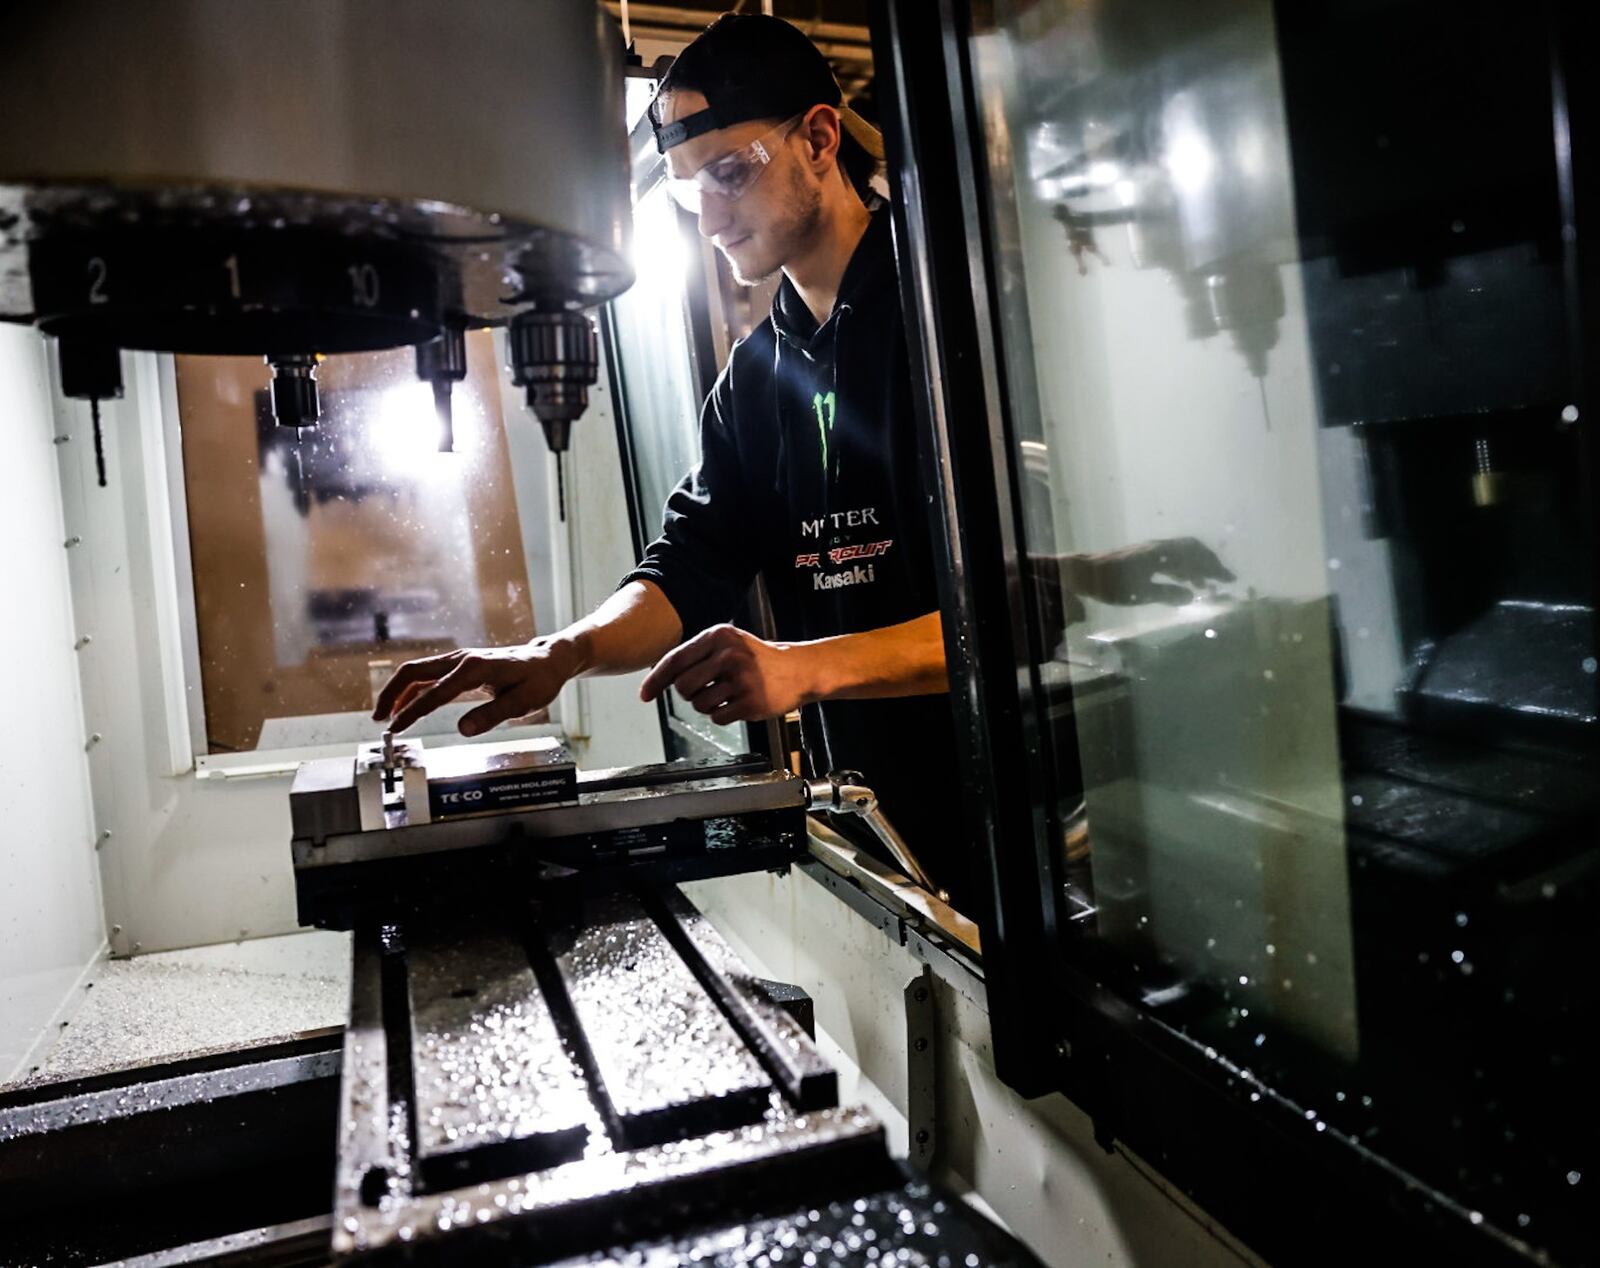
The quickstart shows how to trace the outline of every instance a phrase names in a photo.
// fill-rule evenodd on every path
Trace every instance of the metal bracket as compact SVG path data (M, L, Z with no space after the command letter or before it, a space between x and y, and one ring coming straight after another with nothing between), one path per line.
M825 780L813 780L808 783L809 804L812 810L855 815L863 821L885 846L905 874L913 881L942 902L948 902L948 892L937 887L911 849L880 809L875 792L864 784L862 773L855 771L832 771Z
M910 979L904 991L907 1047L907 1082L906 1113L908 1125L909 1162L924 1173L931 1171L937 1150L937 1073L935 1035L936 1023L932 971L926 965L920 974Z

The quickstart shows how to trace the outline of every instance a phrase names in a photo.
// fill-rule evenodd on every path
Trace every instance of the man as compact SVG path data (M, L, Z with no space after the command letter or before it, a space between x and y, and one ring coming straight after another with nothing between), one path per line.
M669 497L661 535L609 600L570 627L517 648L465 650L404 664L380 693L373 717L401 730L469 689L487 688L494 698L466 713L459 727L468 736L545 706L574 677L651 669L640 690L647 702L669 688L715 723L762 720L800 708L805 751L813 773L858 769L929 872L959 902L975 896L952 791L959 787L925 496L919 476L912 391L887 212L870 212L862 199L880 147L876 132L846 108L826 60L797 29L774 17L727 15L687 46L665 78L650 112L674 189L744 284L784 273L770 318L737 345L702 411L702 460ZM726 624L758 573L765 581L781 641L768 641Z

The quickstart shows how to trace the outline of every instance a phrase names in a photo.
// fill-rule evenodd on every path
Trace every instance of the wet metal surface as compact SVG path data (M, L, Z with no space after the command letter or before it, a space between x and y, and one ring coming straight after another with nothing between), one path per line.
M345 1230L335 1226L335 1249L343 1253L430 1241L513 1218L528 1222L527 1236L541 1245L605 1238L592 1230L628 1227L621 1205L625 1200L650 1208L691 1203L691 1194L711 1208L741 1198L758 1184L783 1186L789 1177L815 1184L818 1176L845 1172L862 1161L884 1157L881 1126L863 1110L829 1110L810 1115L793 1115L778 1097L766 1118L753 1125L633 1151L599 1155L548 1170L416 1197L364 1212Z
M520 940L504 930L414 941L407 952L418 1155L428 1176L428 1160L489 1146L516 1145L527 1151L530 1166L568 1161L582 1153L592 1112L582 1074L564 1047Z
M758 1120L768 1100L771 1082L758 1061L637 899L616 895L597 908L580 931L558 937L551 949L602 1086L600 1092L626 1147L675 1139Z
M677 1239L624 1246L564 1261L555 1268L610 1265L655 1268L691 1263L706 1268L853 1268L863 1264L915 1268L999 1268L1003 1265L1036 1265L1038 1261L1024 1247L957 1201L941 1196L924 1183L917 1183L747 1221Z
M66 1128L88 1125L142 1113L213 1101L220 1098L267 1091L331 1075L338 1069L339 1055L326 1052L287 1057L220 1070L204 1071L167 1078L155 1078L54 1099L11 1105L0 1105L0 1144Z
M1431 702L1493 709L1587 725L1597 721L1596 688L1593 653L1595 613L1589 606L1505 599L1440 643L1421 671L1413 691Z
M515 1222L517 1235L545 1258L680 1227L688 1218L712 1218L761 1194L779 1210L799 1191L820 1193L879 1174L887 1164L880 1124L861 1110L798 1110L785 1097L638 899L613 896L586 909L579 929L553 935L530 924L505 935L472 914L452 936L399 927L357 936L345 1064L333 1245L336 1257L392 1250L471 1263L471 1233ZM718 966L747 980L750 974L721 943ZM781 1021L762 1020L792 1038L799 1027L769 1003ZM528 1151L519 1140L560 1140L561 1150ZM699 918L680 898L670 921ZM402 970L408 989L394 990Z
M382 993L382 944L377 930L363 929L354 938L350 1010L343 1056L337 1167L336 1171L334 1251L347 1251L354 1248L363 1205L404 1196L403 1182L409 1179L409 1161L398 1147L403 1141L403 1124L394 1123L389 1096L388 1046L383 1024ZM402 1135L401 1141L390 1142L392 1133Z
M772 1000L764 983L749 972L732 948L691 903L671 887L653 898L649 905L664 929L679 930L690 953L701 961L707 971L703 981L716 996L747 1042L761 1057L790 1101L799 1109L824 1109L838 1104L837 1077L800 1025L780 1006Z
M231 1234L180 1247L127 1258L119 1261L119 1268L174 1268L178 1265L225 1263L239 1266L254 1263L266 1264L317 1263L324 1260L331 1222L330 1216L323 1215L287 1223Z

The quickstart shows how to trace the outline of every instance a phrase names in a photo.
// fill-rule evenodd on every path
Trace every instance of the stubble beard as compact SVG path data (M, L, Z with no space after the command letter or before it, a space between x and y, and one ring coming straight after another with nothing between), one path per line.
M765 235L772 244L770 258L745 263L753 271L749 274L744 273L740 264L727 257L733 276L739 284L749 287L760 285L776 275L785 263L797 256L816 234L822 218L822 198L820 184L806 179L801 169L790 171L783 203L788 211Z

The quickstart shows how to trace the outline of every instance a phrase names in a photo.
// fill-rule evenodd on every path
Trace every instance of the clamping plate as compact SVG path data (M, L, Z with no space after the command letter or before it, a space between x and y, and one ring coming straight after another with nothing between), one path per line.
M292 854L302 923L350 928L360 907L382 892L402 900L406 891L428 906L442 890L468 876L479 885L501 864L519 873L512 884L537 883L541 869L584 872L606 889L625 876L629 883L687 879L786 865L804 856L808 785L796 776L771 770L760 757L715 763L685 762L579 772L559 744L550 740L423 750L416 741L367 746L352 757L302 763L291 790ZM478 852L469 865L460 852Z
M446 922L437 917L357 930L341 1098L334 1251L346 1257L404 1250L410 1260L465 1253L475 1238L532 1240L544 1257L609 1244L622 1230L635 1237L689 1212L724 1213L749 1202L823 1190L873 1175L887 1164L881 1128L866 1111L838 1108L836 1078L798 1022L764 994L724 941L674 889L614 894L562 913L497 907Z

